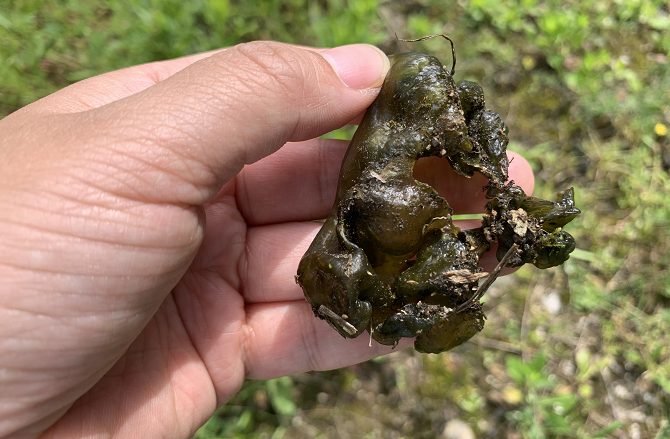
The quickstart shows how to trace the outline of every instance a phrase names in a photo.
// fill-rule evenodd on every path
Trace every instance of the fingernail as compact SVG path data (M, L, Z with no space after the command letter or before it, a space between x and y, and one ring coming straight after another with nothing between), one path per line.
M348 87L354 89L360 89L373 88L381 86L390 67L389 61L386 55L380 50L374 46L365 44L353 44L334 48L319 52L331 65L343 83Z

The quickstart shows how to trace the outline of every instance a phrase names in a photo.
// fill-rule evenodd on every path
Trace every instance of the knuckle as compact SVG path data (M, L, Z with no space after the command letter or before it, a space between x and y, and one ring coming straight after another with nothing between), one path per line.
M308 54L301 50L284 44L273 42L252 42L233 46L234 56L240 59L238 66L238 72L262 87L261 89L284 95L292 95L303 90L306 79L312 76L313 66L309 59Z

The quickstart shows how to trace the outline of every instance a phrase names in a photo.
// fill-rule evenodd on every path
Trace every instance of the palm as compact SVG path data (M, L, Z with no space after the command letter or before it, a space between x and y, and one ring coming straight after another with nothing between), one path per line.
M361 361L390 351L389 347L375 344L369 348L367 339L344 340L323 322L316 320L293 278L298 261L321 225L311 220L325 217L334 198L339 163L346 147L344 142L315 140L286 146L276 154L248 167L225 186L205 207L206 223L203 241L187 271L130 347L112 368L50 431L55 434L78 427L69 424L71 419L87 418L93 413L106 413L111 418L105 422L113 425L122 416L139 412L158 395L171 394L170 406L162 410L163 417L157 424L168 429L193 427L204 421L203 416L228 399L239 389L245 378L270 378L312 369L330 369ZM110 409L120 405L128 406L121 414ZM198 410L190 416L179 416L194 407Z

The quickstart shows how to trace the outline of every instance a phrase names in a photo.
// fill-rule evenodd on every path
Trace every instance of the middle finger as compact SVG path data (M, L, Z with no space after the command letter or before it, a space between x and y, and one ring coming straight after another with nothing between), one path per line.
M340 166L349 142L338 140L313 139L305 142L289 143L273 154L251 165L246 166L236 179L236 198L240 211L249 225L260 225L294 221L306 221L326 218L335 199ZM471 178L462 177L452 170L446 159L432 157L417 161L414 174L417 179L433 186L449 203L455 214L483 213L486 201L482 189L487 180L478 174ZM520 155L509 152L510 160L509 174L529 195L532 191L533 177L528 164Z

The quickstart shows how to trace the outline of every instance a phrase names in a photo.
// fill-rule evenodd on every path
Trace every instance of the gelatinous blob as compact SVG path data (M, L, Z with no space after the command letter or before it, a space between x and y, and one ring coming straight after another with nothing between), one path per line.
M496 242L498 259L511 267L531 263L542 269L562 264L575 247L574 238L560 229L578 214L572 189L559 193L556 202L527 196L520 187L508 183L507 127L498 115L486 109L483 89L476 83L465 81L456 86L451 75L435 57L416 53L391 55L391 68L377 98L368 110L353 138L342 164L336 200L328 218L299 264L296 280L303 290L317 317L324 319L344 337L354 338L366 330L380 343L394 345L403 337L416 337L415 346L418 351L438 353L460 345L482 329L485 318L479 300L485 288L479 286L481 279L498 275L482 272L478 265L480 257ZM485 188L488 201L481 227L463 231L452 224L450 205L432 187L414 179L412 169L418 159L430 156L443 157L457 173L470 178L476 171L490 180Z

